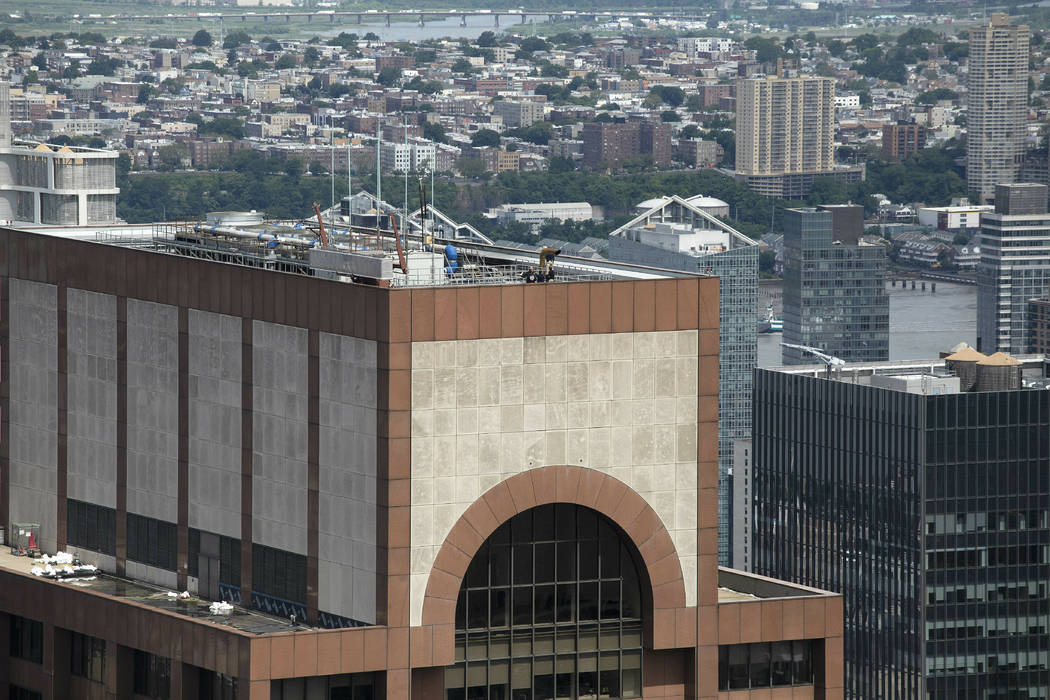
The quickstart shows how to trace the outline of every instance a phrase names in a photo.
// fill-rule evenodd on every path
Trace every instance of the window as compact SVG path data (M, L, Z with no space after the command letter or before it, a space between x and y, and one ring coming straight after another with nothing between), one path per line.
M307 560L305 556L253 543L252 578L253 591L284 600L302 604L306 604L306 568Z
M284 679L271 681L270 700L304 700L308 698L324 698L332 700L376 700L375 683L375 673L357 673L356 674Z
M177 551L177 526L172 523L130 513L127 516L127 559L144 564L172 571L177 569L176 557Z
M456 664L445 670L446 700L528 700L554 698L597 697L636 698L641 696L642 597L634 547L614 523L591 509L565 504L538 507L517 515L494 532L473 558L460 590L456 613Z
M10 691L10 700L42 700L42 693L11 684L9 687Z
M115 556L115 527L116 513L114 509L72 499L67 499L67 538L69 545Z
M71 633L71 639L70 670L73 675L86 678L94 682L103 683L105 676L106 645L105 640L86 635Z
M199 679L197 696L198 700L237 700L237 678L201 668L198 675Z
M40 622L12 614L10 625L10 656L39 664L43 664L43 626Z
M134 649L133 661L134 671L133 692L155 700L170 700L170 681L171 663L170 659Z
M737 690L813 684L812 656L814 644L809 639L779 642L730 645L719 646L719 690Z

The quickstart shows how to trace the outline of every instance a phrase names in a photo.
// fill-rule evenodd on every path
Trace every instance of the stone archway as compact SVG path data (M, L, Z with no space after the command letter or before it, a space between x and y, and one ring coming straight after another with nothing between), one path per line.
M478 549L499 526L516 515L537 506L555 503L570 503L590 508L606 516L621 528L636 548L652 591L652 612L679 609L686 605L685 583L679 557L669 533L656 513L639 494L622 482L602 472L577 466L549 466L531 470L512 476L489 490L470 506L453 526L436 557L428 581L422 607L422 625L434 625L433 648L452 648L457 598L463 578Z

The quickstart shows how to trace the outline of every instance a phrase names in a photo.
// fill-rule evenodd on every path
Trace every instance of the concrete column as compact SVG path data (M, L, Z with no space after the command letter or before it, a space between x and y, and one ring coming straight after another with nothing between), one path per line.
M71 698L70 689L71 651L71 633L67 630L52 626L53 632L52 640L53 646L53 665L52 674L54 698Z
M198 697L200 689L200 677L201 669L195 666L188 664L181 664L173 660L173 684L171 697L174 699L194 700ZM181 694L176 695L174 684L174 666L180 667L181 671L180 677L182 685L182 689Z
M7 693L10 674L10 656L9 651L10 631L10 617L7 613L0 612L0 694Z
M112 672L107 668L107 689L109 685L108 680L111 673L115 675L117 697L122 698L131 697L133 692L134 670L134 650L128 647L112 644L107 644L107 667L112 666ZM109 659L110 646L115 646L117 650L115 658Z
M105 652L104 680L105 692L107 697L120 697L121 693L118 669L119 668L120 646L114 641L107 640Z

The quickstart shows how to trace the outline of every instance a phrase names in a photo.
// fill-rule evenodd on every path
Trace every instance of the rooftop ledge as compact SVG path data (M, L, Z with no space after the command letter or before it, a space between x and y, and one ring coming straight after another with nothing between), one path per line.
M142 607L175 615L195 622L210 624L248 635L257 635L317 629L298 621L294 624L289 620L269 615L235 605L228 612L221 614L212 614L209 609L213 601L193 596L187 599L178 599L177 592L144 582L117 577L100 571L96 576L58 580L37 576L31 573L31 568L45 566L40 559L11 555L8 547L3 547L0 553L0 568L52 585L74 589L85 594L103 596Z
M783 598L816 597L832 597L840 595L832 592L791 583L725 567L718 567L718 603L743 602Z

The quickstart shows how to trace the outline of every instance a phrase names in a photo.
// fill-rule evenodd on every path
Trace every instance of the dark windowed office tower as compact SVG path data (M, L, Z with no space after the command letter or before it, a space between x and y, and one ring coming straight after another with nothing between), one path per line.
M743 568L742 563L732 559L732 510L731 477L734 441L750 437L753 370L757 364L758 244L716 217L728 215L728 205L720 200L699 195L686 199L674 196L648 200L637 207L643 212L609 235L609 257L613 260L720 277L719 452L719 562L736 568Z
M45 569L42 561L0 551L0 699L161 698L168 700L549 700L553 698L768 699L775 691L806 700L831 700L842 695L842 597L718 567L719 279L696 274L560 255L556 282L526 284L521 276L537 253L446 239L428 250L411 238L406 251L389 235L333 233L331 241L238 212L222 226L166 225L106 244L0 228L0 519L12 541L99 567L73 582Z
M883 361L888 359L889 300L885 287L886 255L883 247L855 245L859 232L849 234L836 232L836 218L840 213L830 210L800 208L783 211L784 246L783 317L784 321L783 338L785 343L814 347L847 361ZM785 347L782 356L786 366L809 362L799 349Z
M846 606L845 639L846 697L927 700L954 698L1047 698L1050 691L1048 622L1050 571L1050 395L1042 356L1026 356L1023 362L1001 354L986 357L968 347L942 360L928 362L847 364L830 372L824 365L756 370L754 410L753 507L754 572L843 593Z
M996 186L995 211L981 214L981 254L977 269L978 292L977 349L987 353L995 352L1024 353L1033 351L1036 338L1032 331L1029 300L1046 297L1050 291L1050 216L1047 209L1048 188L1045 184L1021 183Z

